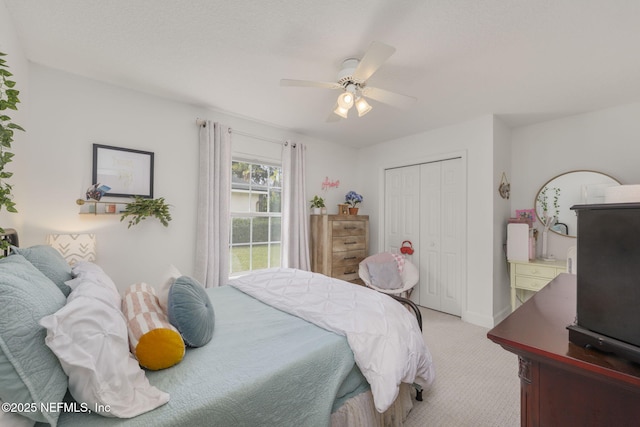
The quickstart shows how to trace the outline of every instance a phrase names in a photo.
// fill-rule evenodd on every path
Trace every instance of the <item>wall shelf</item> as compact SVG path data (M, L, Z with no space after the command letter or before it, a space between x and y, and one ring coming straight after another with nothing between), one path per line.
M77 205L81 206L81 211L78 213L81 215L119 215L123 212L118 210L118 205L126 205L130 203L129 201L125 202L111 201L103 201L89 200L77 199L76 202ZM82 206L88 205L88 211L82 211ZM109 211L112 209L114 211Z

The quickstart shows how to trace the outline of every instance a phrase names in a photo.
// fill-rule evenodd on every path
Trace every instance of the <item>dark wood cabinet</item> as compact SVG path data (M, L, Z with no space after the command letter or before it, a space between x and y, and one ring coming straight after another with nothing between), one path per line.
M588 426L640 426L640 366L614 355L603 353L594 349L579 347L569 341L567 326L574 323L576 314L576 276L564 273L556 278L487 334L488 338L519 357L519 375L521 382L521 425L553 427Z

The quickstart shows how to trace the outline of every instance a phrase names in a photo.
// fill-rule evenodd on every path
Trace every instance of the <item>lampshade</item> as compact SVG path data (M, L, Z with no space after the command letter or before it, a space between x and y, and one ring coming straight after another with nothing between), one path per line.
M353 106L354 100L354 95L350 92L347 91L340 94L337 101L338 102L338 106L342 108L347 110L351 108Z
M361 117L368 113L372 108L363 97L359 97L356 101L355 105L358 112L358 116Z
M346 119L348 117L348 113L349 109L348 108L344 108L339 105L338 104L334 110L334 113Z
M47 237L47 244L56 249L70 265L74 265L77 261L87 261L92 262L96 260L96 254L95 250L96 242L95 234L49 234Z

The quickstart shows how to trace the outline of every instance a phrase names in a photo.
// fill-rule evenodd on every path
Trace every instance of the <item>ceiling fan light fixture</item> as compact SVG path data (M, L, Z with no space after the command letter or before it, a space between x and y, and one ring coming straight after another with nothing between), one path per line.
M354 101L354 96L351 92L345 91L339 95L337 102L338 102L338 106L348 111L353 105Z
M334 113L343 118L346 119L348 118L348 114L349 108L345 108L339 105L337 105L334 111Z
M358 116L361 117L368 113L372 108L372 106L366 101L364 97L360 97L355 101L356 108L358 112Z

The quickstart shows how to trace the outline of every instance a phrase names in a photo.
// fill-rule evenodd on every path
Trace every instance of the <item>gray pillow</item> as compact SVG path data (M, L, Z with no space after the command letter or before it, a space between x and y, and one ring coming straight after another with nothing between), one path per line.
M65 297L70 294L71 288L65 282L72 279L71 267L57 250L50 246L46 245L38 245L26 248L11 247L13 253L21 255L34 265L43 274L56 284Z
M22 412L23 415L35 421L55 424L60 414L54 407L52 412L41 412L41 404L47 405L51 402L62 402L68 386L68 380L56 356L45 344L46 330L38 324L40 318L54 313L65 305L66 299L52 281L46 277L21 255L12 255L0 260L0 401L25 404L27 410L35 408L35 412Z
M203 286L194 279L187 276L181 276L175 280L169 291L168 298L168 315L169 321L180 333L185 343L191 347L200 347L208 343L212 338L214 326L214 311L208 295Z
M401 277L399 273L397 263L394 259L390 261L382 262L375 262L367 263L367 267L371 282L372 285L379 288L388 290L401 288L403 286Z

